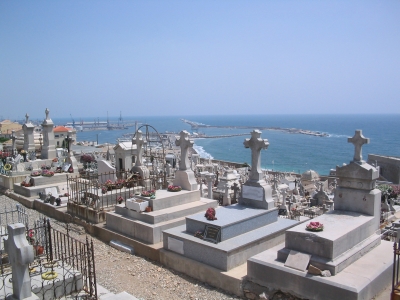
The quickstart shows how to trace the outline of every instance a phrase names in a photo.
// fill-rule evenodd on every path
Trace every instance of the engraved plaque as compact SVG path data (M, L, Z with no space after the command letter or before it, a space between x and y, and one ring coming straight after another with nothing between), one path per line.
M242 190L242 197L254 200L261 201L263 200L264 192L262 187L255 187L243 185Z
M181 241L177 239L169 237L168 238L168 249L172 251L183 255L184 254L183 245L183 241Z

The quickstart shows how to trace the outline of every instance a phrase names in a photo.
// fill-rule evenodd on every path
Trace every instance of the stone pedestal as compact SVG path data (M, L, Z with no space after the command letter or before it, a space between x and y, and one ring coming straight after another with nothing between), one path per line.
M41 151L41 158L44 159L52 159L56 158L56 149L53 129L54 125L53 121L49 118L49 111L46 107L46 118L43 122L42 124L43 136L43 143Z
M256 182L251 181L247 181L242 187L241 194L239 200L239 204L245 205L256 208L267 209L272 209L275 207L274 200L272 197L272 188L265 180L261 180Z
M184 170L177 170L175 174L175 178L172 185L181 186L183 190L193 191L198 189L198 185L193 171L192 170L188 170L182 171Z

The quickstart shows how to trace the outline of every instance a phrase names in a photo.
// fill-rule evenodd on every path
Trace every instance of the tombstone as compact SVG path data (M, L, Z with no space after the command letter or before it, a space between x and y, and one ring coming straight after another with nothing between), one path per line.
M29 120L29 116L30 115L26 114L26 119L25 123L22 127L24 134L24 144L23 148L26 152L35 151L34 134L34 126Z
M251 133L251 138L244 141L244 146L251 149L251 158L252 164L249 179L242 185L241 195L239 199L239 204L250 206L255 208L270 209L274 208L274 201L272 197L272 190L270 185L268 185L262 175L260 153L261 149L267 149L269 145L268 140L261 139L261 131L257 130L253 130Z
M208 199L213 199L213 181L215 180L216 176L215 174L209 173L210 174L206 174L205 177L207 182L208 188Z
M110 164L110 162L102 160L103 161L98 161L98 166L99 182L100 184L104 184L107 180L111 180L111 181L115 182L117 178L115 173L116 171L114 167Z
M195 166L198 165L200 162L200 158L199 154L192 154L191 156L191 160L194 166L195 164Z
M175 144L181 148L181 158L179 164L179 170L176 171L174 182L173 184L180 186L185 190L193 191L198 189L198 185L195 178L194 173L189 167L189 159L188 155L191 147L192 149L194 142L189 137L189 133L186 131L181 131L180 136L176 138Z
M221 197L223 197L226 193L226 188L228 188L230 196L229 196L230 198L234 191L230 188L232 187L234 183L239 183L237 172L234 170L229 168L225 168L224 171L223 175L219 177L219 181L217 186L215 190L215 193Z
M236 204L237 200L237 194L240 190L239 186L235 181L231 187L231 191L232 189L234 193L233 194L233 202L235 202Z
M147 186L150 184L146 181L148 180L150 174L148 169L143 163L143 147L147 142L147 141L143 139L143 137L142 133L139 129L136 133L136 137L135 141L136 145L137 156L135 161L135 165L131 170L132 173L138 173L145 182L143 182L140 184Z
M227 206L231 205L231 199L229 191L230 189L227 185L225 188L225 192L224 192L222 200L222 204L223 206Z
M16 171L19 172L24 172L25 170L25 165L23 164L17 164L16 167Z
M49 114L50 111L46 108L45 112L46 116L42 124L43 136L43 143L41 151L41 158L44 159L54 159L56 156L56 151L55 147L56 147L55 139L53 130L54 128L54 124L52 120L50 119Z
M12 297L6 299L31 299L29 300L40 299L35 295L31 293L31 282L28 270L29 264L34 261L34 254L33 247L28 242L26 236L26 230L25 225L19 223L7 225L8 233L8 238L5 242L5 247L12 269L12 277L13 293Z

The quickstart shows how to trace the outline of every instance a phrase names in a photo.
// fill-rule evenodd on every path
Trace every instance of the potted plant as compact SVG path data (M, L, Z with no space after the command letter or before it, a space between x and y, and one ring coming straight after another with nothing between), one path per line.
M146 190L148 191L143 191L141 192L141 196L146 197L156 196L155 195L155 190Z
M315 232L322 231L324 228L323 224L319 222L310 222L310 223L306 225L306 230Z
M117 189L121 189L124 185L125 184L125 180L121 179L118 179L117 181L116 179L115 186Z
M101 190L102 194L106 194L108 190L107 186L102 186Z
M42 176L46 177L50 177L54 176L54 172L50 171L46 169L42 171Z
M124 198L122 196L118 196L117 199L118 204L121 204L123 202Z
M107 187L108 190L112 190L115 185L113 181L109 179L103 184Z
M167 190L170 192L178 192L182 190L181 186L169 185Z

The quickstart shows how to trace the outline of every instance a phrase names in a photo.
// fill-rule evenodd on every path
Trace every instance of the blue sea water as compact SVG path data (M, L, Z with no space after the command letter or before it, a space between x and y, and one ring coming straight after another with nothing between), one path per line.
M261 158L262 168L284 171L293 171L301 173L311 168L321 174L328 174L329 170L352 160L354 152L354 146L347 142L347 138L353 136L356 129L361 129L365 137L370 138L370 144L363 146L363 159L367 159L369 153L400 157L400 115L254 115L248 116L240 115L238 116L207 116L129 117L124 120L134 120L151 125L159 132L171 131L176 132L183 130L191 131L190 126L182 122L181 118L209 125L234 126L249 126L295 128L323 132L329 134L329 137L320 137L298 134L290 134L285 132L264 130L261 137L269 141L268 149L262 151ZM208 155L213 158L235 162L251 162L251 151L243 146L244 136L237 137L209 139L195 139L195 149L204 156ZM87 140L96 141L98 136L99 143L115 143L117 138L128 132L134 132L134 127L127 130L97 131L78 132L77 141ZM222 135L240 133L249 133L251 129L205 128L199 130L208 135ZM63 125L71 120L53 119ZM110 119L111 123L117 120Z

